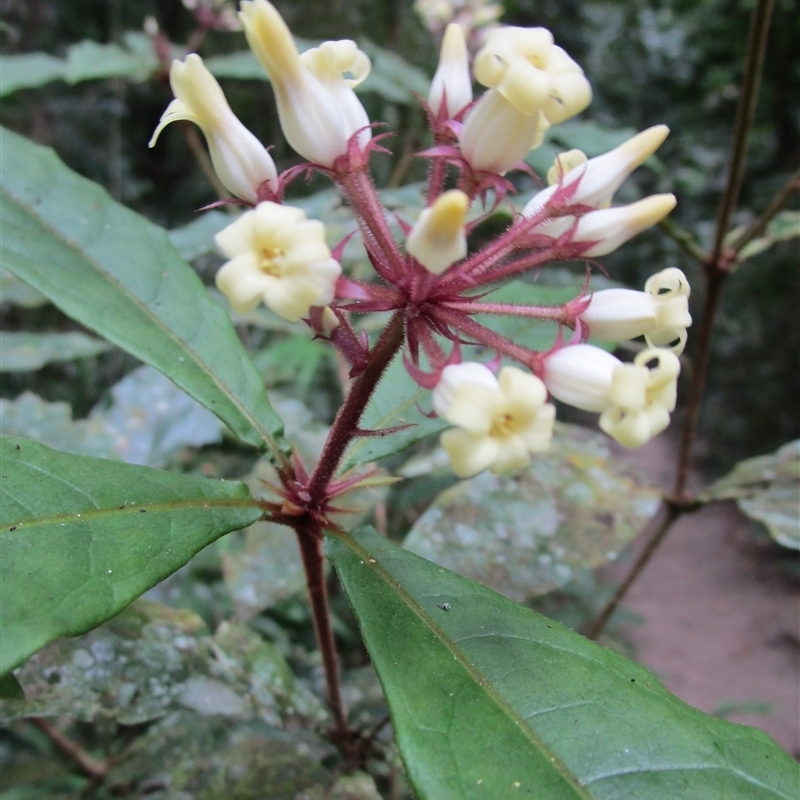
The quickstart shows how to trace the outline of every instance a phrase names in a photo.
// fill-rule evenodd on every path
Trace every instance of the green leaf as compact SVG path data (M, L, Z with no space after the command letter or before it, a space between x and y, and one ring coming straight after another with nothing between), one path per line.
M21 89L33 88L61 79L70 84L105 78L121 77L136 81L147 80L160 66L150 38L143 33L129 32L124 35L123 46L115 43L102 44L88 40L69 46L65 60L39 52L0 57L0 96L5 96Z
M111 403L107 406L102 403L93 410L87 422L100 424L103 430L111 436L114 444L112 456L128 463L152 466L163 466L185 447L199 447L220 441L223 433L222 426L216 416L191 398L163 375L151 367L143 366L126 376L111 389Z
M783 446L775 453L745 460L736 465L730 473L717 481L702 494L700 499L706 501L734 499L739 507L747 516L764 524L772 538L785 547L800 551L800 517L798 513L798 498L800 494L800 440L796 440Z
M107 342L93 338L76 331L63 333L38 333L3 331L0 341L0 372L8 372L36 370L51 362L70 361L75 359L91 357L108 350L110 346Z
M371 399L361 421L360 428L374 430L409 424L410 428L383 437L363 437L355 440L346 453L344 468L377 460L401 451L425 436L443 429L448 424L439 418L426 418L416 404L430 404L429 391L419 386L410 376L398 355L388 368Z
M87 455L105 458L115 458L115 438L107 429L101 416L90 419L73 420L71 405L61 402L49 403L31 392L25 392L13 400L0 399L0 436L24 438L47 444L58 450L78 455Z
M741 262L758 254L768 249L778 242L789 240L800 236L800 211L785 210L778 213L769 223L763 235L752 240L742 248L737 257L737 261ZM740 235L743 231L738 228L725 238L735 242L736 234Z
M217 210L213 210L200 214L191 222L179 228L173 229L168 232L169 238L172 244L184 260L191 261L203 255L215 251L214 236L237 219L239 215L235 215Z
M172 714L153 724L116 758L103 784L112 796L145 798L149 795L173 800L381 800L372 778L361 772L342 777L322 762L335 761L335 748L308 730L279 731L255 720L235 725L226 717L205 717L185 711Z
M260 378L224 310L212 300L196 274L178 255L169 243L165 232L111 199L102 188L67 169L52 152L3 129L3 156L1 169L3 239L0 248L3 265L49 297L63 311L164 373L186 392L215 413L242 440L278 454L282 423L270 406Z
M211 480L59 452L27 440L3 439L0 448L2 479L0 483L0 563L3 569L0 584L1 674L14 667L55 637L83 633L118 613L134 599L189 561L199 550L226 533L252 524L261 515L244 484Z
M25 694L19 682L12 672L9 672L4 675L0 676L0 699L25 700Z
M239 720L255 718L280 728L288 721L311 724L324 721L326 715L318 699L296 680L278 649L244 626L223 622L212 636L208 634L202 619L192 612L139 599L109 622L82 636L54 641L30 658L18 672L19 681L27 690L24 698L2 702L2 717L5 721L23 717L67 715L88 722L101 718L113 719L124 725L142 724L180 709L190 709L203 716L217 715Z
M418 104L414 91L424 98L428 93L430 86L430 77L422 70L412 65L396 53L382 48L365 38L360 38L359 47L371 58L372 68L368 77L355 90L363 93L374 92L391 102L405 104Z
M511 475L494 476L487 472L459 483L443 492L415 523L404 542L405 547L416 554L488 586L515 600L525 600L568 584L580 569L593 568L616 558L621 548L636 536L658 506L659 493L636 483L610 455L608 438L578 426L557 424L551 452L536 456L529 467Z
M111 403L101 402L86 419L73 420L71 407L65 403L49 403L27 391L12 401L0 399L0 435L25 437L77 455L90 455L150 466L164 466L185 447L198 447L218 441L222 438L222 426L217 417L193 400L159 372L145 365L131 373L111 389Z
M411 554L366 527L327 542L327 551L341 578L389 702L399 746L411 780L421 800L502 800L529 797L544 800L635 798L639 800L795 800L799 776L798 765L763 733L702 714L668 693L649 671L488 589Z
M0 303L19 306L26 308L36 308L49 302L47 298L5 268L0 267Z

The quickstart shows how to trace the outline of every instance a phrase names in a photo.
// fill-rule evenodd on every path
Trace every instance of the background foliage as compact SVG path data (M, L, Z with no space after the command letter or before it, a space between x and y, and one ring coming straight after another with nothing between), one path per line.
M81 638L54 643L28 662L20 679L36 688L26 704L5 700L1 800L78 797L257 797L266 784L278 799L336 797L358 800L412 796L386 729L375 731L376 757L368 775L338 778L330 746L307 729L322 717L321 678L294 540L288 530L261 523L217 542L115 620ZM155 15L172 42L186 41L192 18L178 0L5 1L2 5L4 55L41 52L21 73L29 89L5 83L0 123L54 150L70 168L106 187L112 196L170 231L173 244L207 283L221 260L209 248L210 235L227 221L224 211L197 217L195 209L217 199L176 125L166 131L155 150L144 147L171 94L140 33L144 16ZM531 161L541 169L555 146L607 149L630 131L665 121L673 130L653 169L640 170L619 199L672 190L680 197L674 220L708 246L727 156L751 4L734 0L565 2L508 2L505 23L547 26L590 75L596 99L578 123L564 125ZM124 353L99 341L25 285L3 273L2 434L32 438L64 450L216 478L245 477L253 490L270 468L253 450L231 443L190 399ZM590 495L613 488L631 504L611 504L586 552L574 552L570 538L584 518L555 532L512 529L524 539L477 551L458 546L479 539L483 524L473 506L469 519L452 519L451 480L428 449L396 456L396 439L363 440L349 456L353 464L380 457L407 478L398 488L376 490L362 505L377 508L368 518L404 544L416 552L521 599L588 578L584 571L616 553L651 510L654 498L606 466L602 440L576 430L574 458L543 503L565 495L573 508L578 484ZM741 458L770 452L799 435L796 309L800 290L796 245L786 240L753 255L728 283L701 423L707 466L721 474ZM372 119L383 119L398 132L399 155L377 162L379 183L410 183L389 197L396 209L415 208L424 167L401 160L424 145L424 121L405 82L423 92L436 64L436 47L406 2L277 2L289 25L309 40L366 36L376 47L403 54L405 64L373 48L377 77L363 99ZM342 396L336 362L328 350L259 310L236 324L294 444L304 453L314 454ZM796 168L800 155L800 112L792 100L800 89L800 64L792 49L798 33L797 14L788 0L777 4L738 223L746 223ZM203 43L204 56L217 56L220 74L249 76L221 79L234 110L273 151L280 169L297 161L282 140L270 91L244 60L223 59L244 49L242 33L214 33ZM334 595L335 626L344 655L346 699L358 724L378 727L387 708L344 596ZM690 268L675 242L653 230L605 261L615 278L640 287L654 265ZM78 776L68 760L53 760L54 740L25 719L68 713L77 720L69 731L97 759L115 755L102 787L96 789L88 767ZM752 504L747 482L796 458L796 448L720 482L712 491ZM534 469L517 483L479 479L458 490L473 498L533 493L545 479ZM309 212L325 217L336 240L349 224L321 182L305 185ZM350 584L357 545L337 542L331 555ZM449 519L459 536L439 541L426 527L436 515ZM377 403L373 412L386 424L415 406L409 393L402 408ZM585 598L577 589L565 619L577 625L590 607L573 616ZM141 693L133 690L157 672L165 677ZM244 387L245 403L260 409L258 392ZM516 563L518 548L529 554L534 541L536 561ZM208 536L246 524L223 520ZM126 465L108 476L124 486ZM405 436L410 445L436 422ZM428 635L411 619L408 636ZM47 270L46 253L30 269ZM280 398L288 383L298 399ZM520 192L532 191L533 182L521 180ZM119 672L103 665L132 662ZM271 435L280 425L266 414Z

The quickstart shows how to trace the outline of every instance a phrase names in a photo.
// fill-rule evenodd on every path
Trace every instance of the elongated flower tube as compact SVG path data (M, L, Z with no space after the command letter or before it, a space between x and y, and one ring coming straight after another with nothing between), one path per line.
M597 241L595 245L581 254L586 257L602 256L612 252L640 232L654 225L670 213L677 203L673 194L662 194L648 197L629 205L591 211L578 219L577 228L570 241L581 242ZM563 218L539 226L536 231L554 236L547 228L551 224L557 226L564 223Z
M465 256L467 252L467 242L464 224L469 207L469 200L466 194L458 190L451 190L440 195L430 207L423 210L408 236L406 244L407 252L415 258L430 272L437 275L442 273L451 265Z
M544 28L501 27L491 33L475 60L474 71L476 80L490 89L467 116L461 138L462 154L473 169L493 171L502 174L517 164L529 151L540 144L544 130L551 125L565 120L583 110L591 100L591 88L580 67L563 49L553 44L552 34Z
M289 29L273 5L265 0L244 0L239 14L249 45L271 78L276 98L281 126L288 142L302 157L322 166L331 167L336 159L346 153L349 139L360 129L369 124L368 117L352 88L366 78L370 68L369 58L350 41L328 42L300 57ZM360 137L362 147L371 137L367 128ZM346 71L353 75L353 79L344 79Z
M469 68L468 53L463 29L456 23L451 23L446 28L441 48L439 63L431 84L428 99L428 104L433 114L439 114L443 109L445 118L452 119L472 101L472 84Z
M669 268L654 275L646 282L644 292L621 288L606 289L592 294L589 305L578 317L589 326L590 337L607 341L619 341L644 335L649 346L665 347L677 355L683 352L687 337L687 329L692 321L688 308L690 286L685 276L679 269Z
M657 125L639 133L616 148L597 157L574 164L567 157L580 151L571 151L567 154L562 154L564 171L561 177L555 169L547 175L551 186L536 194L523 209L523 216L530 217L542 209L560 187L571 186L577 182L577 187L569 202L601 209L609 204L613 195L629 175L659 148L670 132L666 125Z
M307 220L302 209L262 201L252 210L244 213L234 222L215 236L215 241L222 252L231 259L222 266L216 277L217 287L226 295L236 313L246 313L263 301L276 314L294 323L307 314L312 306L326 306L333 300L336 281L341 273L341 266L332 256L325 242L323 224L316 220Z
M601 429L625 447L632 448L641 446L666 428L675 407L680 363L678 357L667 349L651 348L638 353L632 364L625 364L606 351L586 343L564 347L548 356L545 361L544 382L552 396L569 405L588 411L601 412L599 423Z
M277 172L274 162L265 148L232 112L219 85L197 54L189 54L184 62L174 60L170 70L170 81L175 97L165 111L149 143L152 148L165 126L177 120L186 120L198 125L206 138L213 166L222 184L235 196L252 203L258 200L258 188L265 180L273 192L277 190Z
M555 413L554 406L546 402L547 392L541 380L514 367L504 367L497 378L485 365L469 362L445 367L440 382L433 392L433 406L437 414L458 427L442 433L441 444L448 453L455 474L462 479L488 469L497 474L524 467L530 463L530 454L549 450Z

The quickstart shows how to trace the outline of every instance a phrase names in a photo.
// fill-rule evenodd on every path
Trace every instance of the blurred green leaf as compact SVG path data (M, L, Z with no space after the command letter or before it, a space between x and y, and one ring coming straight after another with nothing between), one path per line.
M24 691L12 671L0 676L0 699L20 700L24 700L25 696Z
M343 777L322 764L333 758L334 748L312 732L300 730L281 731L259 722L233 724L225 717L204 717L184 711L169 715L148 728L112 767L104 783L115 796L146 797L150 795L177 800L332 800L381 800L371 777L359 772Z
M774 453L745 460L736 465L731 472L711 485L699 498L706 502L732 498L747 516L765 525L771 537L785 547L800 551L800 508L797 501L800 496L800 440L796 440L785 445Z
M24 393L12 401L0 399L0 433L5 436L22 436L70 453L116 459L135 464L163 466L186 446L197 447L219 441L222 436L222 425L216 416L192 399L154 368L143 366L131 373L111 389L109 402L101 402L86 419L73 420L71 407L65 403L49 403L29 392Z
M175 710L189 709L203 716L221 716L236 720L259 719L278 728L287 722L320 722L326 717L320 701L297 681L280 653L250 629L223 622L212 636L207 633L202 619L191 612L139 599L108 623L83 636L55 641L34 655L16 674L26 691L24 699L6 700L0 708L4 721L22 717L67 715L88 722L101 718L113 719L126 726L158 719Z
M778 242L789 240L800 236L800 211L785 210L778 213L768 224L764 234L750 241L738 254L737 261L741 262L758 254L768 249ZM741 234L741 230L737 229L733 234ZM734 242L736 236L729 236Z
M0 399L0 435L7 437L21 437L47 444L58 450L78 455L86 455L108 458L115 458L115 442L112 433L106 429L101 415L91 419L73 420L71 406L65 402L50 403L29 392L25 392L13 400Z
M232 223L240 215L227 213L219 210L211 210L199 214L193 221L181 227L168 231L168 235L172 244L184 260L190 261L215 250L214 237L217 233Z
M625 544L634 538L658 507L658 492L637 483L611 455L607 437L582 427L562 424L556 426L551 452L533 457L530 467L510 475L495 476L487 472L445 490L415 523L403 544L408 550L521 602L569 583L581 569L596 567L616 557Z
M20 279L10 271L0 266L0 304L20 306L24 308L34 308L45 304L49 302L48 298Z
M226 533L251 525L261 514L243 483L210 480L82 456L67 455L27 440L2 439L2 471L0 520L3 530L0 539L0 621L2 625L0 675L14 667L57 636L81 634L118 613L135 598L186 563L199 550Z
M128 463L162 467L185 446L198 447L220 441L223 433L223 427L217 417L190 397L161 373L149 366L143 366L128 375L111 389L111 402L107 407L102 404L92 411L88 423L98 422L113 439L113 456Z
M158 69L159 64L150 39L144 33L128 32L124 36L122 45L114 43L102 44L87 40L67 47L67 57L63 59L43 53L34 53L0 56L0 96L5 96L21 89L34 88L61 79L70 84L75 84L83 81L117 77L125 78L135 81L144 81Z
M421 800L503 800L529 796L547 800L632 797L641 800L700 798L707 800L794 800L800 775L797 764L762 732L726 722L695 710L672 695L645 669L492 591L407 552L367 527L327 542L327 552L341 578L389 702L397 740L411 780Z
M49 363L91 357L110 349L110 345L104 341L93 338L79 332L51 333L39 333L3 331L0 337L0 372L30 371L36 370Z
M398 54L380 47L366 38L359 38L359 47L371 58L372 68L369 75L364 82L357 87L356 91L365 93L374 92L391 102L406 104L417 104L414 92L426 99L430 86L430 78L424 71L412 65Z
M277 454L282 425L269 404L260 377L223 310L211 298L193 270L174 252L164 231L111 199L103 189L66 168L52 152L3 129L3 157L1 167L3 240L0 245L4 265L48 296L63 311L161 371L193 397L214 412L244 441Z
M313 339L310 330L302 333L279 339L257 353L254 358L256 366L269 387L289 383L293 386L293 393L302 398L307 394L318 370L334 354L329 343Z

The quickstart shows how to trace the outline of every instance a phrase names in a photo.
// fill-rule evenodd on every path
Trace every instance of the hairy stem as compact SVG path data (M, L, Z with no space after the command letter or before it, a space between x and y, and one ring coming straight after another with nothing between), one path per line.
M368 249L375 253L381 253L397 277L405 272L405 264L391 233L375 187L365 166L361 168L336 174L336 181L351 205L363 239Z
M311 498L311 503L319 506L323 503L326 489L338 466L342 456L357 429L364 410L378 382L402 343L403 337L403 316L399 313L395 313L370 354L369 360L363 371L355 381L344 403L337 414L317 464L310 478L306 489Z
M349 734L346 714L341 695L336 647L330 620L327 586L325 580L322 531L318 523L309 517L295 527L302 558L308 588L316 638L322 659L326 684L326 699L334 720L334 736L340 740L347 739Z

